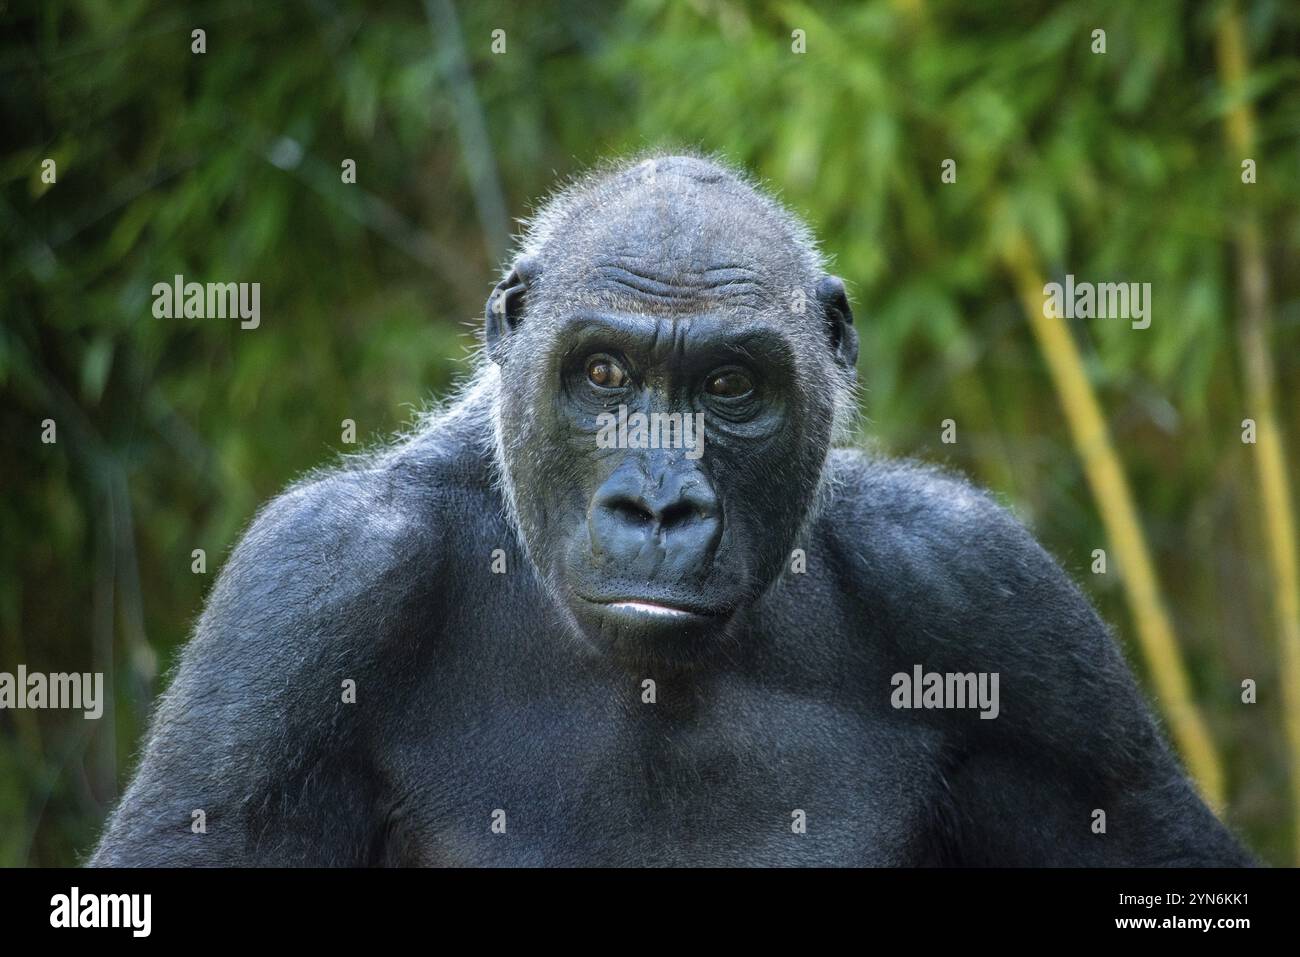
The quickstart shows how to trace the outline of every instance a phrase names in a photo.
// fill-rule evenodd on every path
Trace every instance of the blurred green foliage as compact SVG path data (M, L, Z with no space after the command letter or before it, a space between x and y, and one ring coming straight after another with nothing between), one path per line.
M1154 320L1145 332L1120 321L1080 320L1072 325L1134 489L1199 701L1227 766L1230 819L1267 860L1288 861L1287 777L1267 569L1237 353L1234 217L1249 202L1263 218L1273 299L1272 342L1292 476L1300 447L1300 146L1300 7L1278 0L1242 4L1252 66L1248 92L1259 119L1258 184L1245 187L1221 129L1227 101L1214 64L1218 2L744 3L734 0L508 3L204 2L52 0L0 4L0 390L0 527L0 670L106 671L116 706L97 723L66 712L0 711L0 865L79 862L130 769L150 707L224 556L258 505L303 471L341 452L341 420L354 419L363 442L393 431L464 371L485 297L504 260L509 224L563 177L608 156L652 146L714 150L761 176L810 221L851 286L858 311L867 436L886 451L948 463L997 491L1096 599L1134 663L1118 570L1090 575L1091 551L1107 545L1044 365L996 251L1008 229L1025 229L1050 277L1153 283ZM242 332L235 321L153 319L150 287L178 273L198 281L260 281L262 327ZM1260 704L1240 704L1240 681L1259 681ZM939 443L942 419L959 422L958 444ZM207 550L208 574L191 574L192 549ZM39 442L43 419L57 421L58 443ZM940 183L943 159L957 159L957 183ZM206 30L206 54L191 53L192 29ZM41 182L43 159L57 161L57 183ZM356 185L340 180L343 159L356 160ZM1107 53L1090 51L1095 28L1106 29ZM807 53L792 52L792 30L805 30ZM492 53L492 30L505 29L506 52Z

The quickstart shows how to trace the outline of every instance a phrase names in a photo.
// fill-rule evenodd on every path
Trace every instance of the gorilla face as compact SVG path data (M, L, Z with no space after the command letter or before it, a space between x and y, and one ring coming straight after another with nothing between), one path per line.
M653 181L599 182L600 202L572 200L562 227L518 262L488 301L488 346L501 371L497 430L500 462L524 544L543 582L575 632L630 664L689 665L735 649L744 613L780 573L812 504L829 444L837 401L857 347L841 282L808 269L809 252L771 203L734 178L700 178L719 169L696 160L659 161Z

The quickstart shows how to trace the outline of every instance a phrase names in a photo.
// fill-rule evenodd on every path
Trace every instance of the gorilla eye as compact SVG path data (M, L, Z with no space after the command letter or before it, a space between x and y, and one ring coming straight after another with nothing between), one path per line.
M621 388L626 382L628 377L626 372L620 364L608 355L601 354L591 357L588 361L586 367L586 374L589 382L600 388L607 389L614 389Z
M747 375L741 371L732 369L713 374L706 383L704 391L713 396L723 398L742 398L753 392L753 384Z

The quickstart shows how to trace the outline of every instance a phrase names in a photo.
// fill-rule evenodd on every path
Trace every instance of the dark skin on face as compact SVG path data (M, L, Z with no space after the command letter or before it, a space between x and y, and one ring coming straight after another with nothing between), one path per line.
M503 360L503 429L533 429L524 441L549 475L564 475L576 493L559 502L541 501L548 482L518 481L515 488L520 510L548 517L529 526L539 545L529 548L582 634L630 663L692 664L728 648L735 615L749 608L775 576L806 513L826 449L828 433L796 428L819 402L826 421L832 394L805 396L796 389L801 341L789 334L789 325L822 323L822 316L794 315L772 294L761 309L745 305L746 289L736 296L727 282L708 286L713 270L674 274L671 281L642 264L635 279L623 268L618 284L599 277L616 308L581 310L565 302L548 306L568 318L552 339L542 375L522 379L556 391L554 403L536 394L516 394L510 358ZM694 456L678 441L672 449L602 449L597 440L603 417L618 415L702 416L703 444ZM748 287L777 287L776 280L749 271ZM516 476L537 464L512 463ZM529 410L524 422L515 420L514 410ZM770 463L803 465L778 471ZM785 524L773 524L771 515L785 515Z
M959 477L832 446L837 418L851 403L857 340L843 283L828 274L804 229L760 190L714 162L690 157L657 157L590 176L548 202L487 305L484 361L463 396L411 434L360 463L315 474L263 508L223 568L154 720L141 762L92 859L99 865L1225 865L1251 860L1198 796L1158 731L1113 639L1079 590L1011 515ZM914 670L1000 677L996 719L962 708L913 709L894 700L894 681ZM601 417L624 412L703 417L704 448L632 448L600 442ZM206 811L206 831L191 828L195 808Z
M577 632L631 664L694 665L734 649L734 635L746 612L777 575L813 502L829 443L837 375L851 376L850 355L836 355L835 343L855 339L841 281L809 269L791 276L791 257L768 252L787 249L796 239L781 218L746 194L730 195L678 175L669 164L652 187L621 191L595 213L574 216L560 235L510 272L489 301L489 341L503 371L503 426L509 447L527 447L530 455L507 461L529 550ZM603 416L620 414L702 416L703 448L602 448L597 440ZM701 192L700 202L666 205L663 198L686 187ZM519 362L541 362L541 374L516 374ZM514 420L518 409L531 410L526 422ZM820 382L796 388L809 373ZM493 311L505 313L494 331Z
M742 323L717 313L654 316L623 313L581 317L563 328L557 342L559 396L551 426L565 438L548 446L567 460L551 467L576 473L582 492L567 509L549 511L553 525L542 533L558 545L553 573L564 589L561 593L584 635L635 660L690 661L708 652L707 635L724 631L738 610L751 604L790 541L765 534L753 504L776 494L807 499L804 489L773 486L764 462L793 460L800 437L790 424L801 403L791 388L795 373L793 350L779 330L757 318ZM596 441L602 414L624 414L703 416L703 446L694 457L687 448L601 449Z

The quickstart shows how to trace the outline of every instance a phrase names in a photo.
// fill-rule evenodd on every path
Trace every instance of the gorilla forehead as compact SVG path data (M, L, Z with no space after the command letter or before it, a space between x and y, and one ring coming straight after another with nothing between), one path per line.
M546 296L594 301L614 307L653 312L737 311L742 313L787 311L797 289L806 295L822 270L806 229L785 210L737 174L713 162L693 157L671 156L650 159L587 179L553 199L536 221L534 250L545 264Z

